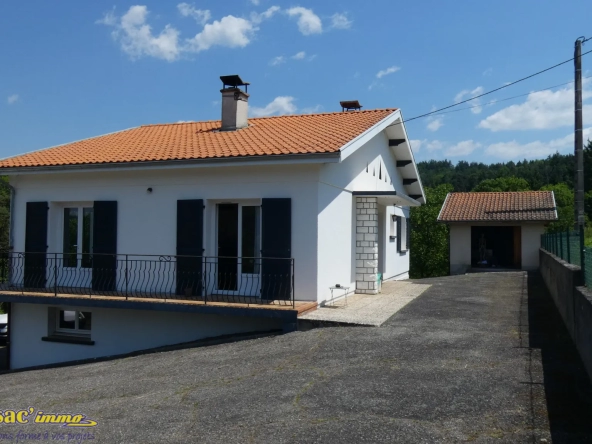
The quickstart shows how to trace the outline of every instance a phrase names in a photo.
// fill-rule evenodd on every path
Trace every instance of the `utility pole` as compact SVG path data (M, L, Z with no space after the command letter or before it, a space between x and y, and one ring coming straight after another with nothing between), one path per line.
M574 135L575 139L575 190L575 229L579 230L580 242L580 252L582 276L585 276L584 234L584 225L585 221L584 210L584 171L583 138L582 92L581 46L588 39L581 37L575 41L575 52L574 56L575 74L575 85L574 89L575 97L575 131Z

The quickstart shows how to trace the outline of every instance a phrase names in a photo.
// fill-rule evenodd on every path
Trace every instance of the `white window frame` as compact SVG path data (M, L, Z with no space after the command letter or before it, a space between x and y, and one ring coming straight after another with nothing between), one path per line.
M55 325L54 329L55 333L62 335L90 337L92 329L92 321L90 330L84 330L79 328L79 314L84 311L82 310L63 308L55 308ZM60 328L60 312L73 311L75 312L75 329ZM88 312L92 314L92 312L84 310Z
M64 209L77 209L78 218L77 231L77 250L76 255L77 259L76 263L76 267L64 267L72 270L77 269L88 268L90 267L82 267L82 251L83 235L84 213L84 209L93 209L94 214L94 208L93 204L84 202L85 203L66 203L61 206L61 226L59 239L59 243L62 256L63 258L66 253L64 251L64 233L66 221L64 215ZM91 223L91 249L90 253L92 253L93 247L93 239L92 234L93 228Z

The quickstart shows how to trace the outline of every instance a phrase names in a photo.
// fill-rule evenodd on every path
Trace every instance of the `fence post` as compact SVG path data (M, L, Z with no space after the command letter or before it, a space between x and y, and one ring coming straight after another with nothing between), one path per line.
M563 233L559 232L558 235L559 235L560 251L560 255L561 259L564 259L563 238Z
M566 231L566 235L567 253L567 262L570 263L571 263L570 247L569 230L568 228Z

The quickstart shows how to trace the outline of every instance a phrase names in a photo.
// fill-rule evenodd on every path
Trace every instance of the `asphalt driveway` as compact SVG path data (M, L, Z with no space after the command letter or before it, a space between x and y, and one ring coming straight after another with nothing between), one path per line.
M592 442L592 390L575 351L538 277L527 278L524 273L489 273L424 280L432 286L392 317L381 327L333 327L220 345L158 353L91 364L2 375L0 379L0 409L33 407L48 412L82 412L100 423L94 429L73 432L92 432L95 442L126 443L197 442L201 443L362 442L538 442ZM61 431L65 429L52 425L0 426L0 433Z

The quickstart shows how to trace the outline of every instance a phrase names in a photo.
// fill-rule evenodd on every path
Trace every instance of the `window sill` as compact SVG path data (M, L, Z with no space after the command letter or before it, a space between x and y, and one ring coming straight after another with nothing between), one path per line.
M42 341L50 342L65 343L75 344L82 345L92 345L96 343L89 338L63 335L52 335L50 336L46 336L41 338Z

